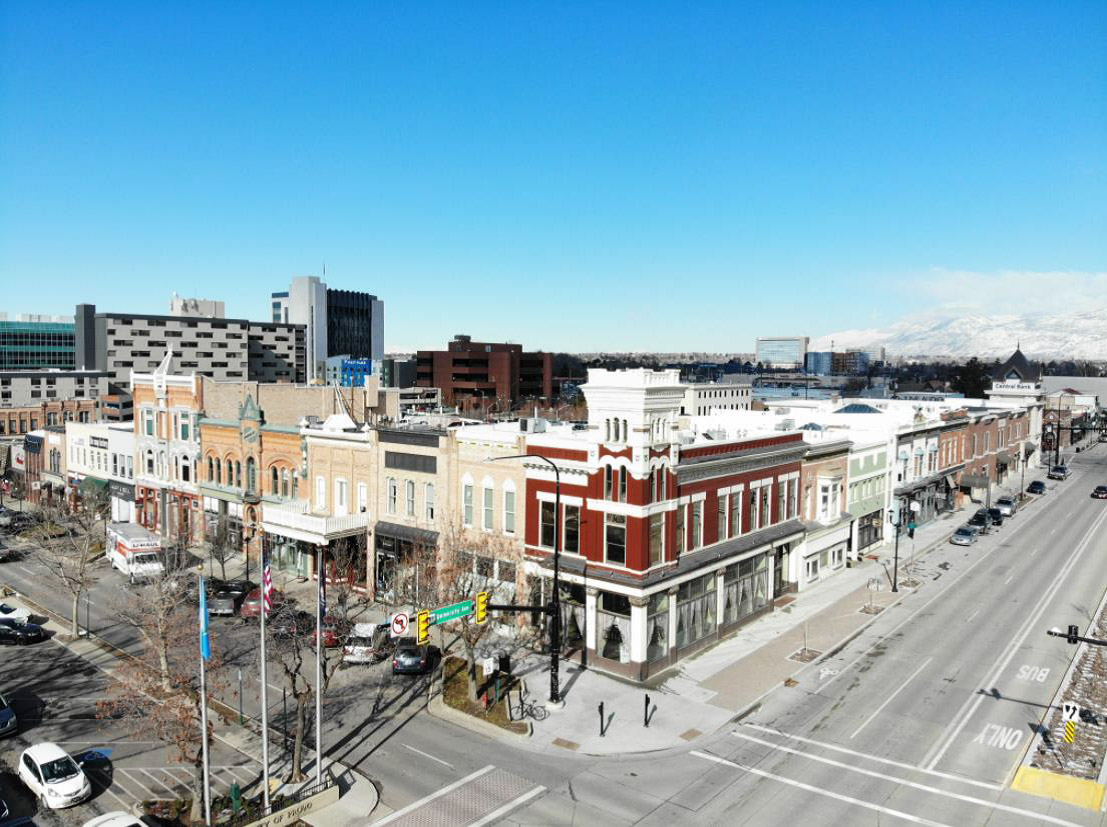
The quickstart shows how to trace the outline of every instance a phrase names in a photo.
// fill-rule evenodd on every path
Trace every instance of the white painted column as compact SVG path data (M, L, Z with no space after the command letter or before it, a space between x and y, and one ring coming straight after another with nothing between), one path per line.
M724 570L721 569L716 572L716 595L717 599L716 622L716 631L720 628L723 622L725 603Z
M631 629L630 656L631 662L642 663L646 662L647 644L647 621L648 599L643 597L639 598L631 597L631 610L630 625Z
M676 647L678 622L677 603L678 590L676 586L669 590L669 626L668 645L671 650Z
M597 621L596 611L598 598L598 590L594 588L586 588L585 618L586 646L589 650L596 651L597 641L596 627Z

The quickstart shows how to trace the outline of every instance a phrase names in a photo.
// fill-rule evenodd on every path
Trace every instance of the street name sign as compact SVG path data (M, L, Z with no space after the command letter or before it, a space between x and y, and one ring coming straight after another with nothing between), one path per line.
M430 610L430 619L432 624L439 624L447 622L470 615L474 612L474 601L470 599L446 606Z

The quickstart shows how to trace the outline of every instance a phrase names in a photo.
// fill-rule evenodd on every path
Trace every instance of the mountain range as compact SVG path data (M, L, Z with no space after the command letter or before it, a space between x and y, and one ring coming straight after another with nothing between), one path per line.
M858 329L841 331L813 339L808 349L814 351L838 350L884 346L889 356L917 356L967 358L971 356L1006 359L1018 346L1028 358L1039 360L1107 360L1107 307L1073 313L1032 313L1019 315L919 316L902 320L884 329Z

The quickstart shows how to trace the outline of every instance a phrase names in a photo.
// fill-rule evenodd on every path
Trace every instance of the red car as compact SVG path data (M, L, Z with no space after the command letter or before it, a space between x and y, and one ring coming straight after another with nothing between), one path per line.
M245 619L255 618L260 617L262 601L260 587L251 590L242 602L239 612L240 616ZM286 602L286 598L277 590L273 589L271 593L271 597L273 608L271 611L282 605Z
M327 616L323 619L322 637L324 648L335 648L343 645L349 632L349 624L338 618ZM313 631L312 636L312 645L314 646L317 638Z

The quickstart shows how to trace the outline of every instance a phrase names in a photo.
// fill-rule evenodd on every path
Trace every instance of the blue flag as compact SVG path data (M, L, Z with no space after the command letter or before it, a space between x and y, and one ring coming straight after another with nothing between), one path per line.
M319 578L319 613L321 618L326 617L326 580L324 575Z
M204 578L201 575L199 586L199 608L200 630L200 647L202 656L205 661L210 660L211 650L208 629L208 614L206 600L206 591Z

